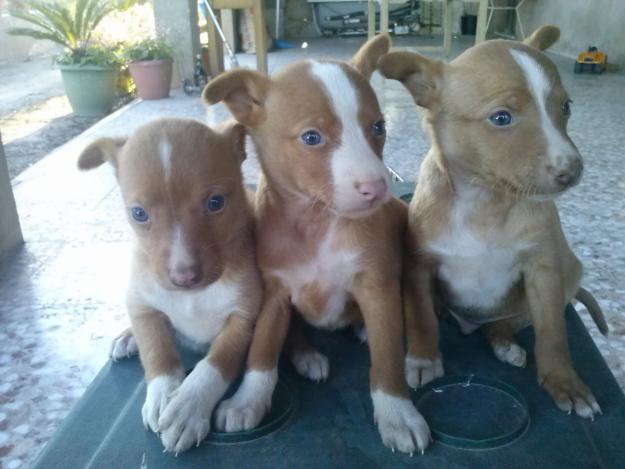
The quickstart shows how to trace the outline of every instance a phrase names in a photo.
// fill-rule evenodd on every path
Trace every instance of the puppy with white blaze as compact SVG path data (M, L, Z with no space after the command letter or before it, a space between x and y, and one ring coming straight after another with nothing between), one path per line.
M328 359L305 342L301 329L303 320L317 327L331 329L352 325L365 327L371 356L370 387L375 419L384 444L404 452L422 451L430 441L429 427L411 402L403 372L403 329L400 292L403 238L407 217L407 206L390 195L390 176L382 161L382 151L385 140L384 120L376 97L368 81L380 57L388 51L390 40L387 35L380 35L365 44L349 63L325 61L302 61L289 66L271 78L251 70L235 70L222 74L207 85L202 98L209 104L224 102L238 121L246 127L257 149L263 175L256 196L257 236L257 255L265 287L264 300L247 361L248 368L240 388L232 398L223 402L217 410L217 425L227 431L246 430L257 425L268 410L277 380L278 359L283 347L299 373L314 381L325 380L329 375Z
M498 359L514 366L526 365L526 352L515 340L514 333L531 323L534 327L538 381L562 410L590 418L601 411L598 402L571 365L564 313L566 304L575 297L586 302L602 333L608 329L597 303L580 286L582 266L567 244L553 198L580 182L583 166L581 155L567 133L567 123L571 113L570 100L553 62L542 52L559 38L559 30L551 25L538 29L524 43L504 40L487 41L466 51L448 65L410 52L393 52L382 58L377 67L385 77L400 80L423 109L432 145L421 167L415 194L409 209L409 228L404 300L408 350L405 366L408 383L416 387L444 374L438 344L437 298L452 311L466 334L482 327Z
M127 303L132 327L113 342L110 354L114 360L138 351L145 371L147 394L142 411L144 425L159 435L166 450L178 453L203 440L209 431L213 410L231 383L241 372L261 303L262 291L260 275L255 262L254 225L253 213L244 188L240 166L244 159L244 129L238 124L230 125L218 133L199 122L186 119L160 119L143 126L126 139L101 138L90 144L79 157L78 167L87 170L108 162L114 167L125 205L128 219L136 235L136 240ZM209 352L186 377L175 344L176 333L192 346Z

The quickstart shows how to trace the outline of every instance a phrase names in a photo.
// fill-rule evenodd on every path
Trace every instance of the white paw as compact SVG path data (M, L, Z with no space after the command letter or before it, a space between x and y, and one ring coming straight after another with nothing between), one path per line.
M360 342L364 344L368 342L368 337L365 325L363 324L359 324L361 325L354 325L353 328L354 333Z
M249 430L256 427L271 407L271 400L278 378L277 368L270 371L261 371L251 370L247 371L239 388L232 398L222 401L216 411L215 423L218 430L229 432Z
M142 408L142 413L143 423L146 429L150 429L156 433L159 431L158 421L160 416L164 410L171 395L178 387L182 383L184 372L181 370L171 375L161 375L154 378L148 383L147 388L146 400Z
M493 350L496 357L501 361L517 367L526 367L526 351L516 343L510 342L508 343L501 343L493 344Z
M374 419L377 424L384 445L393 450L397 449L402 452L411 454L417 451L423 452L432 439L428 425L409 399L391 395L380 390L376 390L371 393L374 409Z
M405 369L406 381L411 388L415 389L426 384L431 381L444 375L444 371L440 354L434 360L407 356L405 360Z
M114 339L111 344L109 355L113 361L116 361L123 358L127 358L137 354L138 352L138 347L134 336L130 330L127 330Z
M212 365L206 360L201 360L179 387L173 392L166 407L162 412L158 421L158 426L161 433L161 440L166 450L177 454L188 449L194 444L198 446L210 430L211 416L216 404L223 395L227 389L228 385L224 380L219 370Z
M314 350L307 352L294 354L291 358L293 364L299 374L315 382L325 381L329 375L329 362L326 356Z

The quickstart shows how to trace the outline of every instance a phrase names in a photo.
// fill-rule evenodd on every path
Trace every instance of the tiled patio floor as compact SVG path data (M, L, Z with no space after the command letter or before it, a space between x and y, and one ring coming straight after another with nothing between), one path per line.
M216 123L228 116L223 106L205 110L197 98L174 93L170 99L148 102L136 102L105 119L16 178L13 183L26 243L18 252L2 260L0 278L0 467L9 469L30 463L106 360L110 341L127 323L123 300L131 239L112 172L107 168L81 174L74 168L78 150L96 136L124 134L154 117L184 116ZM625 211L625 166L622 118L625 113L625 74L573 76L571 62L555 57L574 102L570 133L585 157L587 170L583 182L559 201L565 231L573 247L586 266L585 284L600 300L613 331L611 336L603 339L585 313L581 314L621 385L625 389ZM385 152L386 161L404 178L413 181L428 146L415 106L401 86L374 76L373 83L386 112L389 137ZM349 58L363 38L310 41L308 48L270 53L270 66L273 72L294 59L309 57ZM252 155L244 168L249 181L256 180L257 166Z

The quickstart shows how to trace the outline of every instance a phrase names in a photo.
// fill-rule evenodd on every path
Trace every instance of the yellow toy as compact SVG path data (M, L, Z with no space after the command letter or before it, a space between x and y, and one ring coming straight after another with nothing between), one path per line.
M583 52L579 54L574 67L574 73L581 73L590 70L591 73L596 74L602 73L607 68L607 56L604 52L598 51L597 47L593 46L589 47L587 52Z

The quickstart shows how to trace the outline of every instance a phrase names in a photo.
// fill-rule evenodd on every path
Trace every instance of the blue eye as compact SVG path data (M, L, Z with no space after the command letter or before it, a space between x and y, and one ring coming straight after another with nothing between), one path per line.
M512 117L509 111L498 111L491 115L489 119L492 124L496 126L506 126L510 125L512 121Z
M206 209L210 212L214 213L222 210L225 204L225 200L224 196L220 195L216 195L209 198L206 203Z
M570 100L566 100L562 106L562 112L564 116L569 116L571 115L571 111L570 104L573 102Z
M149 216L146 210L141 207L136 206L138 207L132 207L131 210L131 214L134 220L138 222L139 223L145 223L149 220Z
M304 143L309 146L314 146L318 145L322 143L322 139L321 135L318 131L312 130L306 130L301 136L301 138Z
M382 120L376 122L373 126L372 131L373 135L377 137L385 135L386 130L385 129L385 122Z

